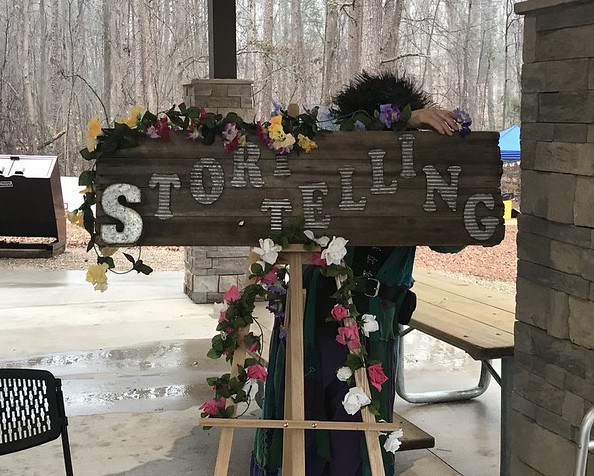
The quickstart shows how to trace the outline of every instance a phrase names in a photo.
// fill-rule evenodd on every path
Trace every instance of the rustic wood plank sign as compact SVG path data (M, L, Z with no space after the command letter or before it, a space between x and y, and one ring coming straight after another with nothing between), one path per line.
M500 182L502 171L496 132L475 132L464 138L457 135L444 136L428 131L402 132L320 132L314 137L319 147L307 154L294 152L287 156L278 156L254 138L245 146L227 154L218 140L212 146L190 141L181 133L173 133L169 139L144 139L139 146L119 150L96 163L98 203L96 230L102 243L117 245L253 245L290 222L303 217L306 227L317 235L344 236L352 245L495 245L503 239L504 227Z

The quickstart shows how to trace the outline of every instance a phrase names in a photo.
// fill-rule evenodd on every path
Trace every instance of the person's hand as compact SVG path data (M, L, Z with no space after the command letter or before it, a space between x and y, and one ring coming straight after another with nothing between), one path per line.
M459 125L453 112L434 107L421 109L412 111L411 116L408 123L411 128L430 128L441 134L451 135L459 129Z

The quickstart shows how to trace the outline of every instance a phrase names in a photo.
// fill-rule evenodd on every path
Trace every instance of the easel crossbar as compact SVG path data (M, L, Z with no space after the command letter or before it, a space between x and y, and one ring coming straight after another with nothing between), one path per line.
M277 420L255 419L235 419L213 418L200 418L198 423L202 426L241 428L269 428L288 429L311 430L339 430L362 431L384 431L389 432L401 429L402 423L372 422L350 422L328 421L304 420Z

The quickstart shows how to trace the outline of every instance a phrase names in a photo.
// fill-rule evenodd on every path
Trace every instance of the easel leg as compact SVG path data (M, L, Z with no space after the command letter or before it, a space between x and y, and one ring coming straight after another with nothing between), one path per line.
M304 307L302 285L302 270L303 262L301 253L289 253L288 260L290 280L289 284L287 312L288 320L286 368L285 391L285 419L292 420L305 420L304 402L303 323ZM304 430L291 429L284 431L283 458L283 476L300 476L305 475L305 447Z
M234 432L234 428L226 427L221 429L219 444L215 468L214 476L226 476L228 473L230 459L230 455L233 441Z

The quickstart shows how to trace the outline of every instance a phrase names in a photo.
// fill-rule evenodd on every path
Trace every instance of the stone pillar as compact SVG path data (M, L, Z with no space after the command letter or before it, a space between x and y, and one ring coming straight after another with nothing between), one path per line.
M249 247L233 247L201 246L199 247L186 247L185 258L185 267L184 292L196 303L210 303L222 300L222 294L233 285L243 288ZM247 121L252 121L254 114L252 95L252 82L247 80L231 79L193 79L190 84L184 85L184 100L187 106L205 107L209 112L217 112L225 115L230 112L234 112Z
M590 0L531 0L515 5L516 12L524 16L524 63L522 77L522 121L521 130L522 200L518 226L518 263L515 341L515 368L512 416L512 475L573 475L576 457L578 428L585 413L594 403L594 53L594 2ZM590 456L587 473L594 476L594 458Z

